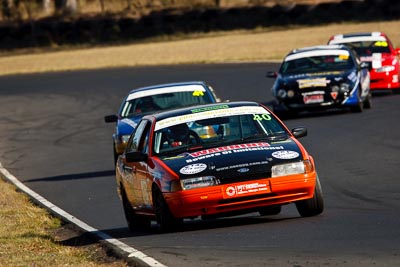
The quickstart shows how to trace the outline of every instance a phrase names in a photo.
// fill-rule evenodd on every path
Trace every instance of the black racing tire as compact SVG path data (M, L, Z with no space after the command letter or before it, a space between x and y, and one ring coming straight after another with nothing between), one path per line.
M350 107L351 112L356 113L361 113L363 110L364 104L361 100L361 88L358 88L358 91L357 104L354 105Z
M150 229L151 225L151 221L150 218L145 218L147 217L137 215L131 205L126 195L125 190L121 189L121 195L123 208L128 227L130 231L141 230L146 229L144 230Z
M318 215L322 213L324 209L324 205L322 189L317 174L316 187L315 185L314 195L312 198L295 202L296 207L299 213L302 217L309 217Z
M184 220L175 218L171 212L161 192L157 186L153 186L153 205L159 229L162 232L172 232L178 230L181 225L182 227L183 221Z
M359 102L359 103L355 105L350 108L351 112L356 113L361 113L363 110L363 103Z
M277 215L281 212L282 208L280 205L275 205L277 206L270 206L264 207L260 209L259 208L259 212L261 216L266 216Z
M372 96L370 92L364 101L363 106L366 109L371 109L372 105Z

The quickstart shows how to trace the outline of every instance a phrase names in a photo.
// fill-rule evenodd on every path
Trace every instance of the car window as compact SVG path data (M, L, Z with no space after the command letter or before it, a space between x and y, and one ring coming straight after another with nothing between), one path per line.
M140 114L144 114L153 113L159 111L178 108L182 107L195 105L206 104L215 102L206 91L191 91L175 92L159 94L155 95L132 99L125 102L123 107L121 110L121 117L127 117L134 116Z
M154 144L153 148L155 154L159 154L177 151L182 148L201 147L218 144L222 146L225 144L229 144L262 137L266 138L279 135L287 135L286 131L280 123L269 113L260 113L240 115L235 115L220 117L212 117L204 119L189 121L178 124L174 124L156 131L154 137Z
M365 41L361 42L356 42L346 43L344 44L352 48L356 51L359 56L369 56L373 54L374 53L390 53L390 43L386 41Z
M143 141L145 137L144 135L143 137L143 132L145 131L146 127L149 128L148 125L149 124L151 123L146 120L142 120L138 125L134 132L131 136L129 142L128 140L127 148L127 152L136 151L141 150L139 149L143 148Z
M280 72L284 74L291 73L299 73L314 72L329 71L346 70L354 67L354 62L349 55L324 55L322 56L317 56L300 58L288 61L283 62Z
M149 150L148 145L149 145L150 129L150 124L149 122L146 126L142 136L144 136L139 144L138 150L143 152L144 154L148 154Z

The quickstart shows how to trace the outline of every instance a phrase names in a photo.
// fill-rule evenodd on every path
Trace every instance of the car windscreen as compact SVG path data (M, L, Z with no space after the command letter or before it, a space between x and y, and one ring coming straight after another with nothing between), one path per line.
M202 91L185 91L181 92L173 92L154 95L147 95L143 97L128 100L124 104L121 110L120 117L129 117L141 114L142 115L156 112L170 109L174 109L187 106L197 105L204 104L213 103L213 101L207 93Z
M167 127L164 127L155 131L153 143L153 150L155 154L164 154L182 152L194 149L214 147L246 142L280 140L284 140L288 137L288 133L281 124L269 112L260 112L262 113L244 114L239 114L221 117L201 118L196 120L192 120L180 123L174 123ZM179 122L181 119L177 119L173 122Z
M361 42L356 42L346 43L346 45L354 49L359 56L369 56L373 54L374 53L391 53L388 42L384 41L363 41Z
M326 55L307 57L302 57L286 61L283 62L280 69L280 73L285 74L306 73L319 72L334 71L338 71L347 70L354 67L354 62L349 55Z

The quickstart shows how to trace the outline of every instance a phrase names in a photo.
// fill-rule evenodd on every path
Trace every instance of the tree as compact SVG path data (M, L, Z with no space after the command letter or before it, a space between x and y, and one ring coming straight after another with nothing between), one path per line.
M47 13L49 13L50 9L51 0L42 0L42 6L43 10Z
M105 11L105 5L104 0L100 0L101 12L102 13L106 12Z
M55 0L55 11L57 14L66 15L70 15L74 14L78 12L78 5L77 0Z
M3 17L4 17L8 19L12 19L16 16L18 12L17 8L18 4L19 4L17 0L1 0L1 9Z

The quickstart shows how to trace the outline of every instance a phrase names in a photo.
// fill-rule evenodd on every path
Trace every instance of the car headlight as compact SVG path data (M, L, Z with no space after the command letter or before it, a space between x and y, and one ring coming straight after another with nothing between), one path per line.
M310 172L313 170L313 166L311 162L308 160L304 160L306 161L295 162L277 165L273 166L272 168L272 172L271 177L277 177L291 175L298 174L302 174Z
M277 92L277 97L282 98L286 98L287 94L286 90L282 89L279 89Z
M383 66L379 68L378 68L374 71L379 72L389 72L394 70L395 68L395 67L391 65L389 66Z
M340 86L340 92L344 93L348 93L350 90L350 85L346 83L341 83Z
M333 85L332 88L332 92L339 92L339 86L337 85Z
M198 188L211 186L216 185L218 184L217 179L213 176L202 176L204 177L199 177L182 179L181 182L181 186L183 190L193 189Z
M120 139L122 143L125 143L125 145L128 141L130 137L130 135L122 135Z

